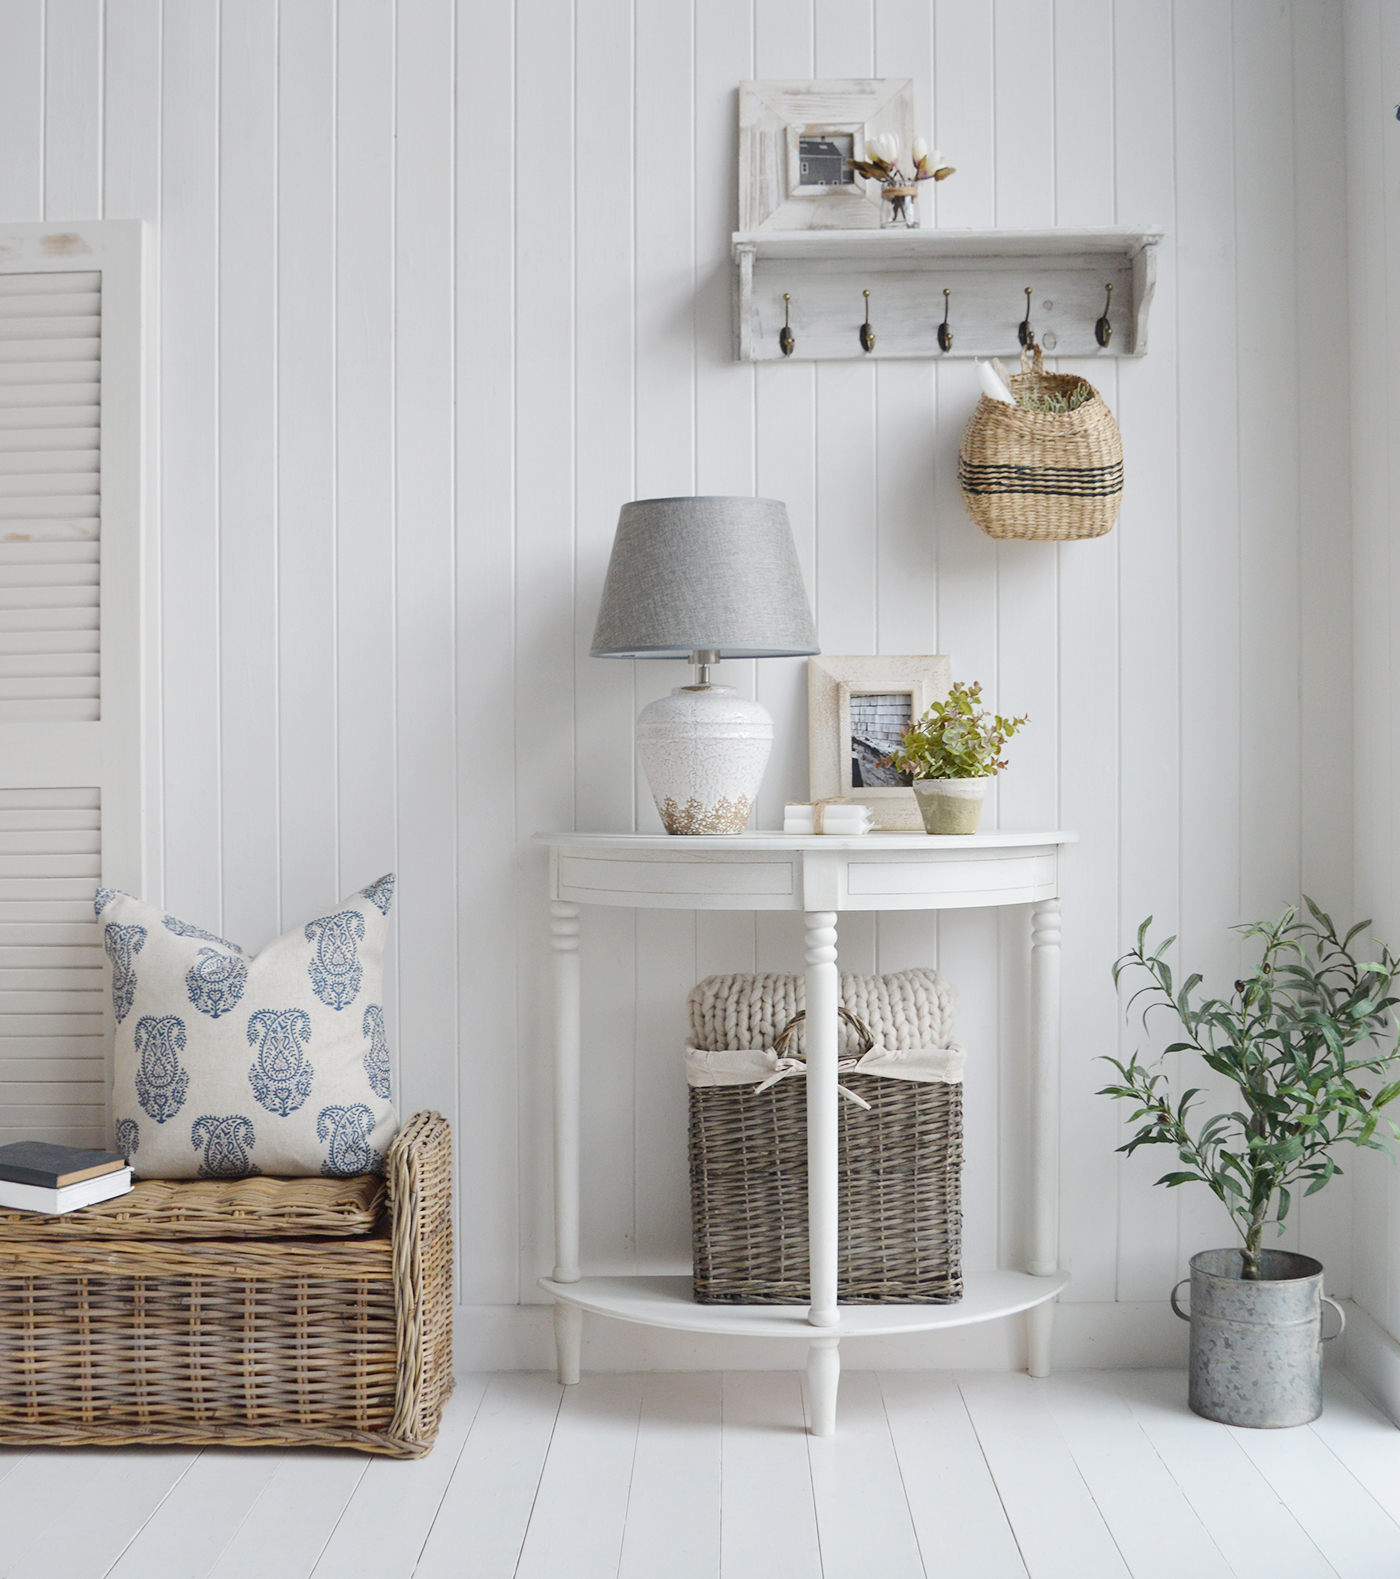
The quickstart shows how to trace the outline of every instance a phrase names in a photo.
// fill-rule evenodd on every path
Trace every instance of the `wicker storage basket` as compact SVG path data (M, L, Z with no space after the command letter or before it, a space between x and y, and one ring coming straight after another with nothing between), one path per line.
M959 450L959 481L968 510L979 527L994 539L1067 540L1097 537L1108 532L1116 522L1123 491L1122 439L1112 414L1096 391L1082 406L1063 414L1014 408L983 395L965 429ZM1074 375L1045 373L1039 344L1022 351L1022 373L1010 377L1013 393L1069 393L1088 382Z
M408 1122L390 1147L385 1178L143 1183L116 1200L59 1219L7 1213L0 1217L0 1442L38 1445L149 1443L348 1447L400 1457L418 1457L430 1450L451 1388L450 1134L441 1116L424 1112Z
M870 1105L868 1111L843 1095L838 1107L839 1187L838 1299L846 1303L946 1303L960 1299L961 1049L945 1042L951 1022L952 992L933 971L913 971L882 978L842 977L842 1011L849 1024L841 1059L840 1085ZM801 976L758 975L708 978L691 994L692 1049L688 1052L689 1134L695 1297L698 1303L806 1304L810 1296L806 1138L806 1091L800 1063L766 1090L756 1089L781 1058L794 1063L803 992ZM751 1060L741 1083L703 1083L714 1068L738 1069ZM901 1065L937 1069L935 1078L904 1078L890 1073ZM706 1056L736 1052L738 1060Z

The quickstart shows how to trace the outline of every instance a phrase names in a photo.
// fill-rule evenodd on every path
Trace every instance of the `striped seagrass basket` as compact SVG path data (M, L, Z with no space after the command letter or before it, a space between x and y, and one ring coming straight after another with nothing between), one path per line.
M959 451L959 481L968 510L979 527L991 538L1054 541L1097 537L1110 531L1116 521L1123 493L1123 456L1121 435L1111 412L1096 391L1082 405L1066 413L1030 410L982 396L965 429ZM1039 344L1023 349L1021 373L1010 378L1013 395L1070 394L1088 382L1074 375L1045 373Z
M933 970L917 970L884 977L842 976L842 1015L846 1022L840 1085L869 1104L868 1110L843 1095L838 1105L838 1300L852 1304L956 1302L963 1292L960 1258L961 1049L946 1042L952 1011L952 991ZM762 1092L762 1059L795 1058L803 1015L801 975L738 975L707 978L691 993L692 1070L710 1054L749 1049L755 1066L746 1083L700 1084L690 1074L689 1139L695 1298L698 1303L806 1304L810 1296L805 1078L782 1078ZM854 1069L874 1045L874 1062L897 1063L899 1053L944 1072L934 1079L899 1078Z

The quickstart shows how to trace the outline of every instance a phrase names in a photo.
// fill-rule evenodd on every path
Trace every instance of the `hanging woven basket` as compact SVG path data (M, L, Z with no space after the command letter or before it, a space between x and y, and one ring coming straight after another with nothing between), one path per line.
M1101 536L1113 528L1120 507L1123 488L1122 438L1113 416L1097 392L1077 375L1045 373L1041 347L1036 343L1022 351L1021 373L1010 378L1013 394L1071 394L1082 386L1091 390L1090 398L1069 413L1053 413L1013 407L983 395L964 431L959 452L959 481L970 515L991 538L1045 541L1073 540Z

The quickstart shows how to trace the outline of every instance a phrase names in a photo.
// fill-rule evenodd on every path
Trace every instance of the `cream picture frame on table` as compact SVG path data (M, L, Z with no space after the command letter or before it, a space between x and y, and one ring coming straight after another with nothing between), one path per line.
M868 138L890 131L906 151L914 139L913 79L831 79L811 81L752 81L740 83L740 232L822 229L877 229L881 223L881 185L847 168L846 158L865 158Z
M923 823L914 792L906 778L883 766L881 759L898 744L898 736L934 703L946 698L951 684L951 659L941 655L885 656L822 656L808 659L809 743L809 795L814 800L845 796L869 805L875 828L895 830L922 830Z

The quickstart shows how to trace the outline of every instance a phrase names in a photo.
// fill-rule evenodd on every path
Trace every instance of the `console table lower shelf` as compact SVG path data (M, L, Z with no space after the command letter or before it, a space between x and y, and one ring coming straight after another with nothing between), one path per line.
M963 1299L951 1304L837 1305L834 1323L812 1324L809 1307L801 1305L705 1305L694 1301L690 1276L581 1277L575 1282L542 1277L538 1286L553 1298L556 1341L560 1356L560 1381L577 1382L584 1311L654 1327L746 1337L803 1339L809 1345L807 1370L812 1433L829 1436L834 1430L840 1370L839 1345L844 1338L893 1335L952 1328L1026 1312L1032 1353L1039 1347L1047 1354L1053 1302L1070 1279L1062 1270L1044 1276L1015 1271L965 1272Z
M1055 1299L1070 1280L1064 1271L1041 1277L1013 1270L965 1272L963 1299L949 1304L840 1305L838 1325L818 1329L809 1324L806 1305L699 1304L692 1298L692 1280L686 1276L645 1276L584 1277L572 1283L540 1278L539 1287L557 1302L600 1315L653 1327L745 1337L788 1338L887 1336L970 1325L1020 1313Z

